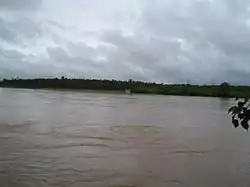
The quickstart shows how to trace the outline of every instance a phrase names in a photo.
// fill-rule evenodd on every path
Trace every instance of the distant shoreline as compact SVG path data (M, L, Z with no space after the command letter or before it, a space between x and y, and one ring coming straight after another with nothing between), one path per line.
M220 85L201 85L179 84L165 84L151 83L138 81L128 80L130 81L108 80L86 79L68 79L63 77L59 79L58 78L50 79L5 79L0 82L0 87L15 88L37 89L62 90L81 90L98 92L126 93L124 92L135 94L152 94L167 95L190 96L213 97L222 97L226 98L235 97L246 97L250 96L250 86L232 86L227 83L223 83Z
M17 89L18 91L18 89L22 90L20 89L27 90L33 90L50 91L57 91L68 92L66 91L71 92L75 92L73 91L77 92L92 93L105 93L110 94L108 93L113 94L125 94L125 92L124 91L108 90L99 90L83 89L76 89L54 88L33 88L17 87L6 87L0 86L0 90L1 88L5 89L3 88L12 89ZM134 94L136 94L135 92Z

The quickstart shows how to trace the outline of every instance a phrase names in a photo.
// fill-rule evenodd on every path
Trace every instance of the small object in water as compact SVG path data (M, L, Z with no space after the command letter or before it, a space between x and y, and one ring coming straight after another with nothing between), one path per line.
M131 90L129 89L125 89L125 94L131 94Z

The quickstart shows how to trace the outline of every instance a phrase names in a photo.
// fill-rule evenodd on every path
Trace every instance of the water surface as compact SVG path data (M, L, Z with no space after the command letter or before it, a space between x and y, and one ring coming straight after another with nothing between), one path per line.
M22 187L122 187L199 187L208 187L215 186L226 187L241 186L246 187L250 186L250 135L240 128L236 130L231 127L230 118L225 114L232 101L215 98L187 97L144 95L131 95L66 91L7 89L0 88L0 187L7 187L13 186Z

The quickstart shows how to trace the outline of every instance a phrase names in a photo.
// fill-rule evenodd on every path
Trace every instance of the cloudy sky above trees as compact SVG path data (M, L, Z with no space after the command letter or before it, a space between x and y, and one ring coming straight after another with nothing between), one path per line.
M235 84L250 84L250 1L244 0L131 0L0 0L0 77L58 77L62 76L84 78L130 79L171 83L197 83L201 84L218 83L225 81Z

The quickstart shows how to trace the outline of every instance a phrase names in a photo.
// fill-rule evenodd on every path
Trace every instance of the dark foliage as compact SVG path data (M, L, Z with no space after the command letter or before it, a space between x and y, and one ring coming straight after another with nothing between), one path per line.
M231 107L228 111L228 113L232 115L232 122L235 128L239 127L240 126L247 130L249 129L249 123L248 123L250 119L250 110L249 106L250 106L249 98L240 99L236 98L236 105Z
M222 97L229 97L230 95L230 84L226 82L224 82L220 85L219 92L219 96Z
M132 93L158 94L169 95L199 96L222 97L248 97L250 92L250 87L244 86L232 86L227 83L223 83L220 85L203 85L177 84L171 85L152 83L138 81L134 81L131 79L127 81L109 80L85 79L71 79L64 77L59 78L47 79L20 79L18 78L9 80L5 79L0 82L0 87L30 88L31 89L74 89L97 90L122 91L122 92L126 89L130 89Z

